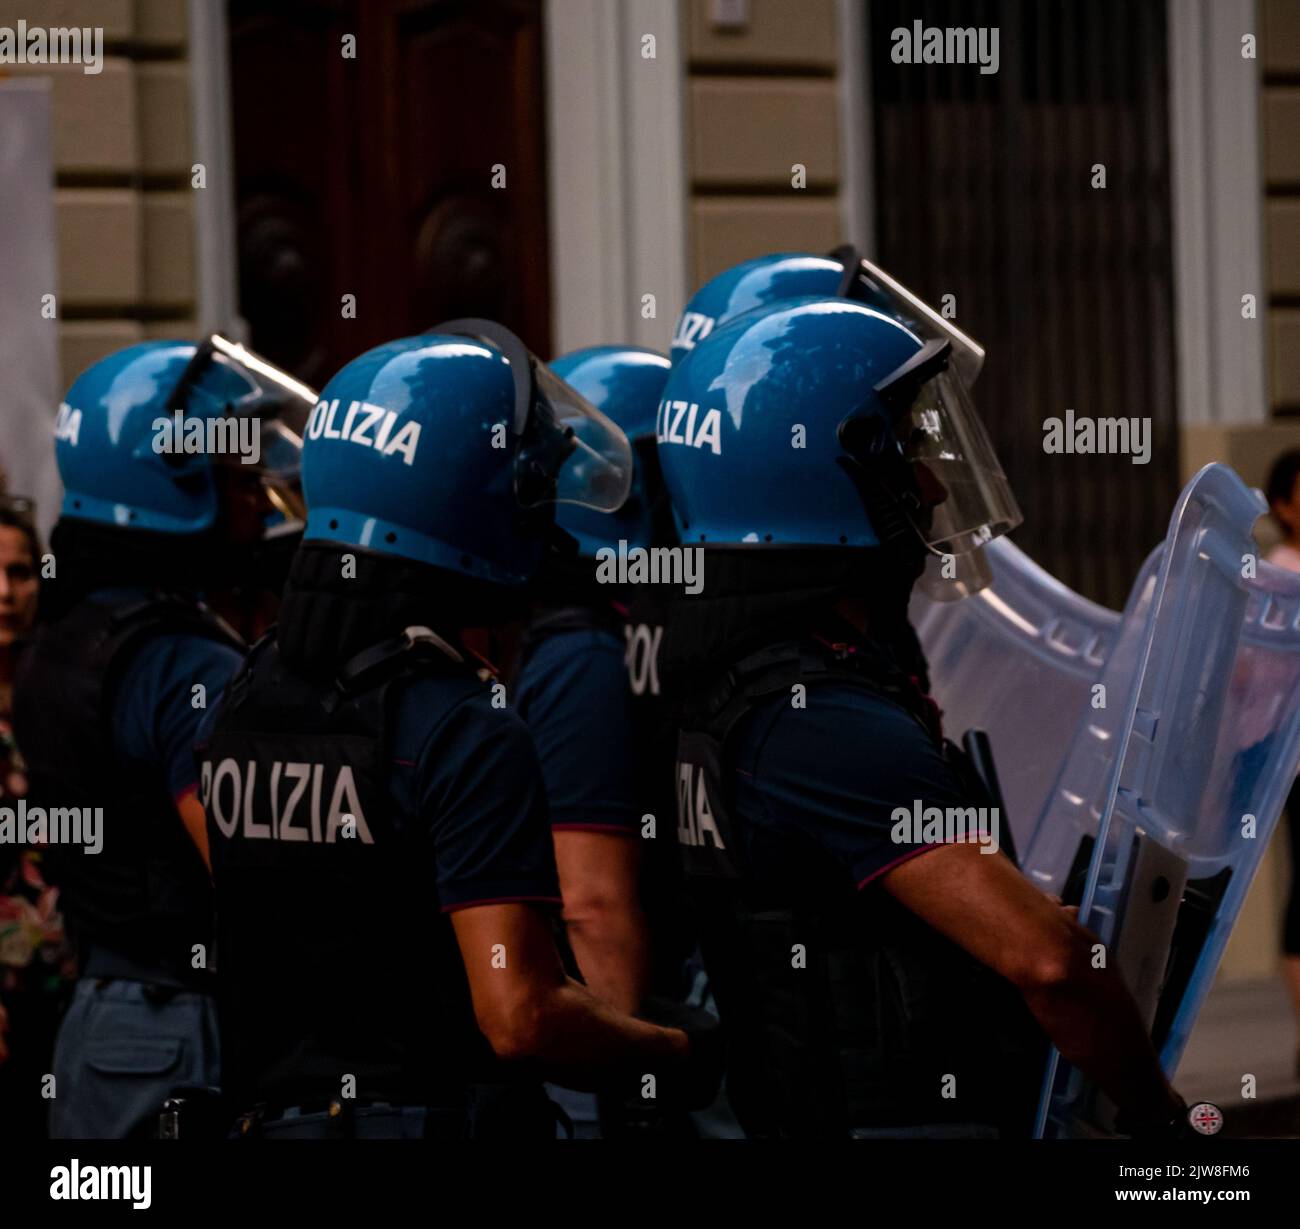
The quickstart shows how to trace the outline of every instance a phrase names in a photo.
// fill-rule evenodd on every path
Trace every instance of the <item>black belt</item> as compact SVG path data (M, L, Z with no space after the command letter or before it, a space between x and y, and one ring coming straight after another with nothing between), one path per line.
M468 1116L466 1106L449 1107L363 1102L340 1098L324 1102L313 1102L291 1106L260 1105L236 1119L233 1132L236 1138L255 1139L280 1133L291 1135L301 1128L305 1137L347 1139L370 1134L365 1124L372 1128L385 1121L399 1122L415 1111L423 1114L423 1138L460 1139L467 1135Z
M208 995L214 994L214 976L206 970L180 970L148 964L108 948L92 944L87 947L81 973L82 977L106 980L126 980L175 991L188 991Z
M443 1139L486 1138L553 1138L557 1122L571 1139L573 1126L557 1105L549 1100L540 1086L474 1084L467 1087L465 1098L452 1105L423 1102L406 1103L338 1098L261 1103L235 1121L233 1134L238 1138L258 1138L277 1134L294 1135L300 1123L303 1138L354 1138L372 1133L363 1123L373 1128L385 1119L396 1122L413 1110L424 1113L423 1137Z

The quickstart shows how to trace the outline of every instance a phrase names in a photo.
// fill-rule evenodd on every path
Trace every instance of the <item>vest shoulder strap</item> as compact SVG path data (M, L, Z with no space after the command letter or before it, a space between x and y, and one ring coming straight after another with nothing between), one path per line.
M341 666L325 698L327 712L349 702L365 707L373 701L382 710L388 685L400 678L420 674L460 674L471 677L475 672L457 650L428 628L411 626L396 636L388 638L359 652ZM276 647L276 628L272 627L253 647L224 692L220 721L225 714L237 711L245 700L260 670L274 667L271 657Z
M572 630L595 630L614 626L616 622L613 610L606 611L584 605L574 605L545 610L534 617L529 626L529 632L539 638Z
M198 635L226 644L242 652L245 646L239 636L219 617L199 601L172 593L152 592L116 602L84 601L42 636L43 649L54 658L79 672L90 684L97 711L109 689L117 667L143 642L161 633Z
M361 651L342 666L335 681L335 687L342 696L352 698L391 682L398 676L419 673L473 673L472 667L466 663L460 652L427 627L412 626L395 636Z

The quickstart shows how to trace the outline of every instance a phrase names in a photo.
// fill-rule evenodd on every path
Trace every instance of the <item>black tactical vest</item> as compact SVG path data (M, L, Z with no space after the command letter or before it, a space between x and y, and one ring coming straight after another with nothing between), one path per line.
M654 816L654 838L642 840L641 898L651 940L651 991L679 1000L686 992L684 965L697 943L686 900L679 853L673 834L676 811L674 773L678 730L659 688L659 656L667 605L666 586L638 586L626 601L599 607L570 606L547 609L534 616L521 645L520 667L534 647L548 635L577 630L605 630L625 641L624 657L632 703L634 762L634 794L644 830L644 816Z
M50 845L48 856L84 971L97 975L117 974L206 989L209 974L192 969L195 944L212 954L212 895L208 872L179 818L163 776L148 777L114 752L110 722L113 698L123 668L145 641L159 636L200 635L243 649L233 631L193 598L156 593L109 603L86 599L58 620L39 628L19 670L14 689L15 737L28 764L30 806L102 808L103 851L93 856L76 847Z
M436 868L427 824L398 814L389 790L390 730L400 684L419 674L446 673L468 694L484 686L473 673L430 645L401 638L370 648L348 662L333 685L309 682L287 670L270 635L258 644L227 692L200 760L217 899L224 1082L234 1105L310 1106L340 1095L350 1075L356 1100L456 1108L464 1103L468 1084L501 1079L495 1058L475 1022L467 981L451 924L435 897Z
M907 681L869 653L848 657L812 646L784 643L736 663L721 683L692 701L684 717L678 752L678 836L700 932L701 949L728 1036L728 1096L748 1135L760 1137L843 1137L857 1128L892 1128L956 1122L989 1125L1006 1135L1028 1135L1045 1056L1044 1040L1016 991L879 889L859 891L835 863L801 861L796 875L772 848L748 841L747 817L734 807L729 739L755 707L801 683L809 688L848 681L907 709L936 741L919 692L907 693Z

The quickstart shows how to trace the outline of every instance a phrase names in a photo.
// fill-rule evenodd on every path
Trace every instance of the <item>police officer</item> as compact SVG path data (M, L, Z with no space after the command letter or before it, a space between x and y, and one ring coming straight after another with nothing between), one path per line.
M684 597L669 621L662 668L690 693L679 742L679 839L699 911L704 955L729 1035L728 1093L745 1130L753 1136L1016 1135L1029 1130L1042 1071L1043 1032L1126 1112L1130 1131L1157 1130L1176 1122L1183 1105L1165 1080L1133 1002L1114 971L1093 968L1091 937L996 850L997 819L975 780L945 753L934 711L906 670L906 600L928 553L960 555L1019 523L1019 511L952 364L951 340L925 339L890 316L857 302L822 297L791 299L743 313L700 340L669 381L657 436L661 463L684 544L705 552L705 603Z
M656 841L658 820L672 814L672 760L655 743L666 724L659 710L656 654L663 627L657 611L648 609L657 586L620 577L618 559L638 558L663 541L663 520L671 520L656 472L654 417L670 365L667 358L648 349L607 346L580 350L554 361L550 368L625 431L635 451L632 491L618 512L606 514L568 504L557 510L556 523L576 541L575 554L553 554L535 584L532 616L519 653L515 701L537 744L546 781L568 941L589 989L625 1011L639 1008L650 980L650 942L640 905L639 876L644 835Z
M514 700L537 745L547 789L568 944L589 989L624 1010L637 1011L649 991L682 1002L689 989L686 964L695 942L681 904L680 866L673 834L675 730L660 702L657 656L663 632L663 609L675 577L651 555L676 539L655 453L654 426L659 399L671 366L666 356L638 347L597 346L566 354L550 368L625 431L635 452L631 494L619 510L609 514L569 504L557 508L556 524L574 540L575 550L551 555L533 586L533 607L515 667ZM573 1096L562 1098L581 1135L590 1133L591 1100ZM633 1124L606 1099L605 1134L617 1133ZM637 1129L649 1129L650 1118L637 1114ZM664 1128L665 1118L654 1116L655 1130Z
M218 900L226 1090L245 1134L276 1136L551 1136L556 1126L540 1075L585 1087L634 1073L666 1096L706 1063L708 1050L681 1030L632 1019L565 976L552 936L550 911L559 901L543 777L532 740L495 681L496 630L517 614L543 554L557 501L612 511L627 496L632 461L624 434L533 358L513 335L485 321L463 321L376 348L346 365L326 386L306 428L303 475L308 517L304 541L292 565L278 629L255 647L211 722L201 766Z
M237 345L215 336L201 344L165 340L133 346L95 363L76 380L57 414L55 448L65 495L52 538L54 570L42 587L42 621L14 686L15 736L29 765L28 823L43 819L54 874L79 958L80 979L58 1034L51 1089L51 1133L57 1137L122 1137L151 1131L160 1104L175 1086L217 1084L219 1068L212 984L212 903L203 812L195 796L194 738L208 699L214 701L241 658L239 641L198 599L204 585L224 583L213 561L237 562L236 547L250 548L269 509L268 492L297 469L298 443L277 417L296 401L315 401L310 391Z

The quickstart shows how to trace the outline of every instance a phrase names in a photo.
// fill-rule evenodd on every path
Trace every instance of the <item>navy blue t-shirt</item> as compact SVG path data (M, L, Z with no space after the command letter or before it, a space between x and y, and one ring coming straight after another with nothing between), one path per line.
M759 704L729 742L728 755L734 770L734 807L747 822L741 824L748 866L757 875L771 874L778 882L808 860L862 889L908 859L935 847L901 832L902 840L893 840L895 808L968 806L955 776L920 723L898 705L850 683L831 683L806 688L806 708L795 708L787 694Z
M203 636L186 634L153 636L133 652L123 669L112 700L112 734L114 747L120 756L154 774L161 771L170 797L176 801L196 788L197 778L194 750L201 724L240 665L241 655L231 646ZM204 705L196 708L194 687L202 684Z
M639 832L640 815L635 794L635 755L632 701L624 659L625 647L616 635L602 628L556 632L541 639L530 652L515 684L514 704L536 743L550 806L551 826L557 830L593 830L635 835Z
M526 901L561 904L548 821L547 794L535 747L524 724L509 709L493 708L489 694L474 682L434 675L406 685L397 704L392 741L393 769L391 789L401 815L428 826L437 868L437 895L443 911L483 904Z
M404 683L393 708L389 736L391 755L389 792L394 804L393 821L398 828L414 824L426 828L432 845L436 900L444 913L475 905L528 901L556 906L561 902L548 823L546 794L535 748L526 728L513 712L492 706L490 694L473 678L433 674ZM215 710L204 722L198 741L206 744L215 718Z

